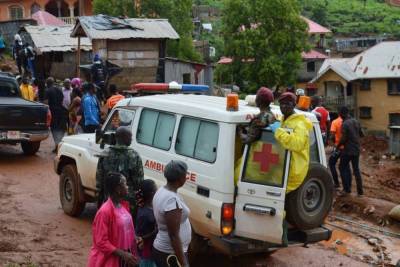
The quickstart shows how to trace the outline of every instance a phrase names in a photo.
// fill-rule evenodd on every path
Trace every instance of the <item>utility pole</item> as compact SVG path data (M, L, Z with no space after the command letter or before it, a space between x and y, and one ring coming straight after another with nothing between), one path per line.
M83 16L85 15L84 12L84 2L83 0L79 0L78 3L79 7L78 5L79 12L79 16Z

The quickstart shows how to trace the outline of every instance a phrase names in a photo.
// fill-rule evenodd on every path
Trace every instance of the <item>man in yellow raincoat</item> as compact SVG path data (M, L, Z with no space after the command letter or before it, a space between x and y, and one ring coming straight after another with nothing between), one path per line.
M283 115L282 122L276 122L270 126L274 134L276 139L281 145L283 147L291 152L291 158L287 189L287 193L296 190L303 182L307 174L309 165L309 133L312 128L312 122L302 114L295 113L294 109L296 105L296 97L293 93L287 92L281 95L279 99L280 108ZM290 133L282 128L291 129Z

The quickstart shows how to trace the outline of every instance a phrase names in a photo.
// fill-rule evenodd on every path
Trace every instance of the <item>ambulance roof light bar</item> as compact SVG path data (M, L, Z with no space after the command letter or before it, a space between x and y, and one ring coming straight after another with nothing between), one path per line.
M205 85L185 84L179 84L175 82L170 82L172 83L139 83L132 86L132 89L137 90L154 91L161 92L165 91L166 92L170 91L179 92L208 92L209 90L209 86Z

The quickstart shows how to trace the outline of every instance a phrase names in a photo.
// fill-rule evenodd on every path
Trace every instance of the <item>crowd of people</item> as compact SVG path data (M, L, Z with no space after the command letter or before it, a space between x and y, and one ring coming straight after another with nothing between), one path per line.
M133 266L154 267L173 266L189 266L187 253L191 238L191 227L188 219L191 212L177 192L186 182L187 165L180 161L171 161L164 169L164 175L167 181L166 185L157 189L153 180L144 180L143 164L140 156L131 146L132 134L130 129L122 126L117 128L115 134L116 144L109 147L100 157L96 175L98 210L93 225L93 244L89 256L88 266ZM294 111L299 106L300 96L290 92L281 93L278 100L282 114L282 120L276 120L269 107L274 101L274 96L271 90L263 87L258 90L256 97L256 104L260 111L246 128L238 127L238 135L244 144L249 144L259 139L263 128L269 126L274 134L276 140L286 149L292 152L287 189L288 194L297 189L306 177L310 160L309 149L309 133L312 128L311 121L303 114ZM102 125L102 108L96 92L97 85L93 83L83 83L80 78L66 79L59 86L52 77L47 79L44 92L40 93L36 80L31 81L25 76L21 81L20 89L23 98L30 100L39 100L48 104L52 115L51 130L55 145L54 153L65 134L93 133ZM322 105L321 97L312 97L308 111L313 112L319 120L321 132L326 143L335 147L329 159L329 165L336 189L340 187L336 165L339 160L339 168L343 189L339 194L346 195L350 193L352 177L350 167L351 163L356 180L358 195L363 195L362 181L359 166L361 128L359 123L349 115L349 110L345 107L340 108L339 117L331 123L329 113ZM116 85L109 85L110 96L105 103L104 110L110 111L123 96L119 94ZM292 132L288 133L284 128L292 128Z
M100 156L96 177L96 183L98 195L98 210L93 225L93 245L90 252L88 266L147 266L151 267L178 266L189 266L188 253L192 233L189 218L190 210L177 192L186 183L187 166L185 162L173 160L169 162L164 169L166 184L158 189L152 180L144 180L142 161L139 154L131 147L132 135L129 129L122 126L117 129L115 134L116 145L110 146L106 152ZM269 104L274 100L272 92L267 88L262 88L257 92L256 103L260 110L260 114L253 119L247 129L238 128L238 134L244 142L250 143L259 139L261 135L261 129L270 126L277 141L293 153L289 173L288 192L294 191L301 185L307 173L309 162L309 132L312 125L305 115L296 113L295 109L297 100L296 96L290 92L284 93L278 98L283 116L282 121L277 121L269 108ZM291 134L285 131L286 126L295 129Z
M157 189L156 184L151 180L144 180L143 165L140 155L130 147L132 136L130 129L122 126L115 131L116 145L110 146L106 152L100 157L96 175L96 184L98 195L98 210L93 223L93 244L89 254L88 266L137 266L144 267L189 266L187 254L189 245L191 241L191 228L189 218L190 210L177 193L178 189L186 183L187 164L181 161L170 161L164 169L164 175L167 181L166 185Z
M351 193L352 176L354 175L356 183L357 193L358 197L364 194L363 189L361 172L359 167L360 149L360 139L363 135L360 123L354 118L350 116L350 110L345 106L339 108L337 112L339 117L331 122L329 111L326 108L322 106L322 98L319 96L314 96L310 98L310 105L301 106L300 109L314 113L320 122L320 129L325 145L332 147L332 152L329 158L328 163L335 187L338 191L339 189L338 196L345 196ZM297 99L296 101L299 106L299 101L302 97L307 98L303 89L298 89L296 92ZM341 176L342 185L342 189L340 189L339 175ZM338 173L336 164L339 162L339 174Z
M53 152L56 152L57 146L66 134L93 133L102 126L102 118L106 115L107 111L102 112L102 105L97 96L97 87L94 83L84 82L79 78L66 79L61 83L57 83L54 78L50 77L46 79L44 88L40 89L38 79L31 79L27 76L23 76L22 79L17 79L20 84L20 89L22 98L32 101L39 101L48 105L52 116L50 128L55 145ZM116 86L111 84L108 89L112 94L105 104L105 109L110 111L118 101L125 97L120 95Z

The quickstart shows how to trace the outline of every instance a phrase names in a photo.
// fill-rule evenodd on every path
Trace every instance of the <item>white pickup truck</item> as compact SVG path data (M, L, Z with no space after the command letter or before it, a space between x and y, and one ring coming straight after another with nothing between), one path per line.
M244 101L239 101L239 111L229 112L226 108L226 98L200 95L178 95L159 95L131 98L120 101L110 114L102 129L95 134L85 134L65 137L60 145L55 161L55 170L60 176L60 200L65 213L74 216L79 216L87 202L95 201L96 189L95 177L99 154L103 151L101 147L108 144L97 144L96 140L108 140L118 126L126 126L132 130L132 147L142 156L145 179L153 179L159 187L164 185L163 168L171 160L177 159L185 161L188 165L187 182L179 192L191 210L190 219L193 231L193 246L209 239L212 245L231 255L265 251L285 246L283 238L286 220L289 226L287 233L289 244L311 243L329 239L332 232L321 226L331 207L333 198L333 186L331 177L327 169L323 142L318 121L312 113L304 113L312 122L313 128L310 132L310 154L311 162L308 174L302 185L295 191L286 195L286 188L291 157L291 153L277 143L271 131L267 129L263 131L261 139L250 146L244 146L237 134L237 125L246 125L259 110ZM271 106L272 111L277 117L282 116L278 106Z

